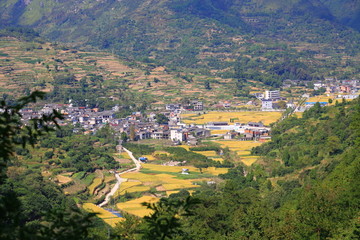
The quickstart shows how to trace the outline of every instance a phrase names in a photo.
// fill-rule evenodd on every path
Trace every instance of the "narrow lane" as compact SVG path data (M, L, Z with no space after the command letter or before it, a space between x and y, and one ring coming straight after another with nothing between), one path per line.
M141 162L134 157L132 152L125 148L122 149L126 152L127 152L130 157L134 163L136 167L122 172L120 173L115 173L115 176L117 180L117 182L111 190L106 196L104 201L97 206L102 207L106 205L107 205L110 200L110 199L116 192L120 187L121 183L126 181L126 179L121 177L120 175L131 172L138 172L141 168Z

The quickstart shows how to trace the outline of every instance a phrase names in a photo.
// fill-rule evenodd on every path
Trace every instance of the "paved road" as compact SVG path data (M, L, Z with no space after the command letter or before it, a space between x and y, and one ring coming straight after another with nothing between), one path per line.
M123 178L122 179L120 175L131 172L136 172L140 170L141 168L141 162L134 157L132 153L132 152L127 149L123 148L124 151L128 153L128 154L136 165L136 167L122 172L120 173L115 173L115 176L117 180L117 182L111 190L106 196L104 201L97 206L102 207L106 205L110 200L110 199L116 192L119 188L121 184L121 183L126 181L127 180Z

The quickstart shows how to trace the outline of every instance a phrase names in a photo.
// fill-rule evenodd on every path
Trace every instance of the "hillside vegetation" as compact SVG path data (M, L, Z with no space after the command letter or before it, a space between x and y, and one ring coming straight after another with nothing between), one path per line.
M161 106L165 103L193 99L201 99L208 103L214 104L221 100L241 101L241 95L237 98L233 97L236 92L235 85L232 79L196 74L178 73L158 64L126 60L110 53L71 48L60 44L46 42L30 29L16 29L0 31L0 94L5 94L9 97L18 97L37 89L48 93L47 97L51 102L68 103L71 98L72 103L82 106L86 105L103 109L108 109L118 104L127 108L134 107L141 111L152 102ZM264 84L260 82L253 82L246 85L248 89L264 89ZM206 89L205 81L210 85L210 89Z
M348 104L344 103L337 106L323 108L318 105L304 113L304 117L300 119L296 118L288 119L280 123L274 128L272 141L254 149L253 153L261 153L264 157L247 170L240 166L230 169L228 173L220 176L227 181L221 188L210 188L197 192L194 196L200 199L200 203L193 210L193 215L182 220L183 226L181 236L188 236L180 239L353 239L359 238L360 188L359 190L360 179L358 174L360 167L359 149L360 139L360 100Z
M48 38L81 46L90 45L133 59L167 66L171 69L179 69L204 74L235 78L238 94L242 94L243 80L259 80L268 85L278 86L283 79L290 78L308 80L332 76L340 78L359 77L359 35L358 31L359 3L358 1L294 0L290 1L276 0L265 1L259 0L244 1L240 0L191 0L179 1L160 0L86 1L40 1L36 0L22 1L5 0L0 3L0 17L5 26L23 26L32 27Z

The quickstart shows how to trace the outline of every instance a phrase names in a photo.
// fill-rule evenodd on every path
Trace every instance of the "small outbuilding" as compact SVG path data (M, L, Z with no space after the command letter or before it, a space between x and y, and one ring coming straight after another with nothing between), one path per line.
M140 161L144 163L146 163L148 160L148 158L144 157L140 157L139 160Z

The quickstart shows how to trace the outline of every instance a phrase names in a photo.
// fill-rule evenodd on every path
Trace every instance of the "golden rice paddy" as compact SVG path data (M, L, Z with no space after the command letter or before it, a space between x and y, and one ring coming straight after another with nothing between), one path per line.
M116 191L115 196L118 196L125 193L126 191L135 186L141 185L143 183L139 182L123 182L120 184L120 188Z
M214 175L224 174L228 172L228 168L221 168L209 167L204 169L203 168L203 173L208 173Z
M199 116L192 114L182 114L182 118L184 123L189 124L204 124L210 122L226 122L230 123L230 119L238 118L237 122L246 123L251 121L256 122L262 122L266 125L277 121L281 116L283 112L264 112L258 111L260 112L250 111L241 111L239 112L210 112Z
M251 141L239 141L235 140L233 141L226 140L222 141L213 141L222 145L220 146L224 148L227 147L232 151L237 151L235 152L242 151L251 151L252 148L258 146L259 146L263 143Z
M110 226L115 227L116 223L123 221L124 221L124 218L121 218L115 215L92 203L86 203L82 205L84 209L89 212L96 213L96 216L100 218L105 222L110 225Z
M194 185L192 182L188 181L189 182L181 183L172 183L162 184L162 185L165 189L167 191L178 189L193 188L201 187L198 185Z
M257 156L250 156L248 157L241 157L241 160L245 165L250 166L255 162L257 161L259 157Z
M57 179L60 184L64 184L72 181L73 180L69 177L61 175L57 175Z
M138 186L141 184L136 184L136 189L134 186L126 188L127 185L121 187L120 193L127 191L143 190L144 191L149 190L150 187L155 187L161 185L166 191L173 190L189 188L194 188L199 187L192 182L207 180L205 179L176 179L174 175L166 174L165 173L161 174L153 174L155 175L140 173L136 173L128 173L126 177L130 179L141 181L144 186ZM212 167L210 168L202 169L203 173L208 173L214 175L218 175L224 173L226 173L228 169L222 168L216 168ZM146 190L140 187L148 187ZM196 172L199 172L198 168Z
M146 169L150 169L149 170L161 172L178 173L182 172L182 169L188 169L190 173L200 173L200 171L198 168L191 166L167 166L151 164L147 164L142 168ZM204 173L208 173L214 175L218 175L224 173L225 173L229 170L226 168L220 168L211 167L207 168L203 168L202 171ZM149 175L153 177L160 176L161 176L168 180L169 176L171 178L175 177L173 175L165 174L158 174L156 175ZM138 179L142 182L144 180ZM130 175L126 175L127 178ZM150 180L148 179L145 177L146 180ZM181 180L179 179L173 179L176 180ZM217 160L219 159L215 159L213 160ZM146 175L148 174L143 174Z
M132 187L128 189L127 189L124 191L130 193L137 192L145 192L150 190L150 187L148 186L135 186L133 187Z
M104 182L107 182L105 183L112 181L116 179L114 175L109 175L111 176L106 176Z
M251 141L240 141L234 140L232 141L226 140L222 141L214 141L222 145L220 146L224 148L227 147L232 151L236 152L240 159L245 165L249 166L256 162L258 158L258 156L251 156L251 149L254 147L259 146L263 143Z
M162 182L160 178L155 175L152 175L139 172L135 172L131 173L126 173L121 176L130 179L137 180L143 183L147 182L151 182L156 185L163 183Z
M89 191L90 194L94 194L95 188L101 184L102 182L102 178L95 178L90 186L88 187Z
M144 155L141 157L145 157L150 161L156 160L154 159L156 158L152 155Z
M179 192L181 191L175 190L171 191L166 191L167 196L171 196L169 195L174 194Z
M319 95L319 96L310 97L307 101L308 102L328 102L329 98L330 99L334 100L334 97L330 96L323 95Z
M143 197L133 200L121 203L116 204L117 208L130 214L137 215L135 216L143 217L152 213L152 210L148 209L144 206L143 207L141 203L146 202L151 203L155 203L159 201L159 199L154 197L148 196L143 196Z
M199 172L199 171L196 167L190 166L168 166L152 164L144 164L143 167L144 169L148 169L153 171L166 172L177 173L181 173L183 168L189 169L190 172Z
M211 135L224 134L225 134L229 131L227 130L211 130L210 133L211 131Z
M123 152L117 156L120 158L127 159L131 159L131 158L128 154L127 152Z
M173 190L171 191L166 191L166 193L168 197L172 194L175 194L181 191L177 190ZM188 190L188 191L190 194L191 195L196 191L192 190Z
M211 157L218 156L216 152L214 151L193 151L196 153L201 154L207 157Z
M189 151L190 150L190 146L186 145L179 145L176 147L181 147Z

